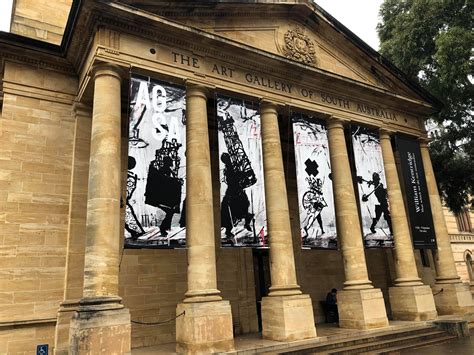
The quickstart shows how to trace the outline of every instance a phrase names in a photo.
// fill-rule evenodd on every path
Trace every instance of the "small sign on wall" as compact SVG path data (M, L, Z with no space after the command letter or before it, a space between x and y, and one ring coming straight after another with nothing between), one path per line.
M48 355L49 351L49 345L47 344L40 344L42 345L37 345L36 355Z

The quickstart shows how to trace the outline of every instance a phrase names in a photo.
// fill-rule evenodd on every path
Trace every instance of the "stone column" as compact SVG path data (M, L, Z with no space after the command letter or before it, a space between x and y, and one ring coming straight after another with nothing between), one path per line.
M206 88L196 84L188 83L186 97L186 153L187 157L186 202L186 236L188 259L188 290L182 303L177 306L176 314L180 316L176 320L176 332L177 352L195 353L200 352L206 353L231 351L234 347L231 308L229 302L222 300L217 285L214 226L212 185L208 128Z
M380 133L380 141L382 152L387 188L395 247L394 249L395 257L395 268L396 274L395 287L389 288L390 305L391 305L393 319L410 321L431 320L435 319L437 316L433 295L429 286L424 285L418 275L409 227L402 195L393 151L391 143L391 132L381 128Z
M62 354L67 355L69 352L69 338L70 322L72 317L77 310L83 293L85 239L86 229L86 215L88 175L89 165L92 112L89 107L82 104L76 103L74 109L76 116L73 155L71 181L71 187L69 209L69 219L66 264L64 287L64 300L60 305L58 312L55 333L55 341L54 350L55 354Z
M281 148L278 120L277 105L269 102L262 102L260 108L262 136L265 191L270 258L271 286L269 296L262 299L262 315L263 337L280 341L289 341L316 337L316 332L312 304L309 295L303 295L297 282L293 250L291 229L286 187Z
M331 170L334 194L338 237L343 258L345 276L344 289L337 293L339 317L339 324L341 328L367 329L378 328L388 326L388 321L386 313L383 295L380 289L375 289L368 277L364 248L358 211L344 133L343 119L331 118L327 121L328 133L328 138L331 166Z
M437 246L436 267L437 275L435 285L433 289L436 307L440 315L451 314L463 314L474 311L474 307L472 297L468 286L462 283L457 273L449 237L443 212L442 205L437 186L430 158L426 139L420 139L420 146L432 214Z
M120 235L120 219L121 163L120 157L121 103L121 82L120 69L114 65L101 64L93 67L94 96L88 186L86 234L84 269L84 290L78 309L71 320L70 339L70 354L125 353L130 352L130 315L128 309L124 308L118 295Z

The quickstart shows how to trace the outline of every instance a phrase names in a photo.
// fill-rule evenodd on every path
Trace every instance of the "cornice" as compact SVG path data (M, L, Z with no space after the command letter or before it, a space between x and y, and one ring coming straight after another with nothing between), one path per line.
M235 53L231 53L237 48L241 48L247 52L245 58L239 57L238 62L239 66L250 68L255 71L277 76L294 78L303 77L309 78L308 83L317 82L320 86L330 81L336 89L338 85L350 86L355 90L365 90L367 95L382 94L385 98L401 102L399 107L408 104L413 105L420 109L429 109L422 103L383 89L316 68L305 65L231 40L226 38L164 19L160 18L153 14L140 14L146 17L146 21L142 21L139 25L126 19L118 20L118 16L106 15L97 16L97 20L100 25L112 30L146 38L155 42L171 44L201 56L209 56L227 63L235 63L236 59ZM147 27L147 20L155 25L153 30ZM200 41L196 41L194 37L187 41L186 37L200 36ZM263 65L261 61L265 61L270 64ZM129 9L121 8L124 12ZM167 28L166 32L161 28ZM186 36L181 35L185 32Z
M66 74L75 75L74 67L57 53L51 52L47 53L32 49L19 46L18 44L5 42L0 39L0 58L4 60L8 60L27 64L41 68L52 70Z

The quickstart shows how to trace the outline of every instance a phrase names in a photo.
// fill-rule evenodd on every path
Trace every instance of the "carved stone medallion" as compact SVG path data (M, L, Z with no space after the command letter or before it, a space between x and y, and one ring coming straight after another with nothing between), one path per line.
M315 46L313 41L306 35L301 27L297 26L296 27L287 31L284 36L285 46L283 52L286 58L294 60L305 64L314 66L316 63Z

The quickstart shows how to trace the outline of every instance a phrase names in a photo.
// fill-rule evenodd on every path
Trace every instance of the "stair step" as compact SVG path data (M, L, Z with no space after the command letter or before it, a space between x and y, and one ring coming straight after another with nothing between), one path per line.
M385 340L376 340L372 342L368 342L355 345L347 346L342 346L342 347L333 349L329 351L322 349L325 353L332 354L352 354L357 353L357 350L365 351L363 352L374 350L397 346L400 344L413 344L418 343L421 341L428 341L442 337L446 336L446 333L442 331L433 331L426 333L422 334L408 335L401 337L393 338Z
M357 334L349 336L348 335L331 337L331 340L318 344L314 344L310 345L306 344L302 345L294 345L284 350L280 348L280 352L290 355L291 354L300 354L304 352L315 351L313 350L322 351L320 350L328 351L344 347L358 345L363 345L377 340L380 341L387 339L395 340L395 339L408 336L406 335L416 335L420 337L428 333L438 332L441 334L444 332L437 330L436 326L424 325L424 326L404 327L406 328L391 330L389 333L387 330L374 332L367 334ZM267 353L275 353L271 351Z
M443 337L423 341L418 344L417 343L413 344L407 344L388 348L380 349L376 351L372 351L360 353L359 354L369 355L384 354L397 353L402 350L411 349L415 349L423 347L442 343L450 341L458 337L451 335L446 335Z

